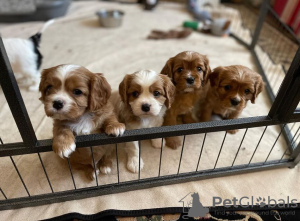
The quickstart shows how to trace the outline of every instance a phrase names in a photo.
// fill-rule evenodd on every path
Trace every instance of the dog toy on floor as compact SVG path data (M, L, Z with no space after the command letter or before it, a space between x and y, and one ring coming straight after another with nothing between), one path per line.
M186 28L180 31L174 30L167 31L153 30L147 38L150 39L170 39L175 38L179 39L188 37L192 32L192 30L188 28Z

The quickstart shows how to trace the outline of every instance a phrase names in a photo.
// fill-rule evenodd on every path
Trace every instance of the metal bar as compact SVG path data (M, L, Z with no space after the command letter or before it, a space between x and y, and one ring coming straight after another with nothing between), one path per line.
M285 121L289 120L292 116L300 100L300 47L299 47L294 58L292 63L282 83L277 95L271 108L269 112L268 116L273 119L276 118L282 120L280 121Z
M264 0L261 6L257 23L256 22L256 27L253 36L252 41L250 46L250 50L253 50L255 46L256 45L262 28L268 12L268 6L270 2L270 0Z
M37 139L29 117L23 100L18 86L13 72L8 59L3 43L1 36L0 39L0 70L1 74L0 83L11 112L13 116L21 136L23 141L27 147L33 147L36 145Z
M29 198L30 197L24 197L16 199L11 199L0 201L0 210L16 209L26 207L38 206L47 204L52 203L56 203L70 200L74 200L97 196L136 190L149 188L154 187L193 181L206 179L211 178L222 177L260 171L271 169L288 167L294 165L293 161L286 161L282 162L274 161L270 161L266 164L258 163L254 163L248 166L246 165L241 165L232 167L218 168L214 170L211 169L195 173L196 172L183 173L179 176L175 175L171 175L160 177L155 177L143 179L139 181L136 180L134 181L123 182L119 184L114 184L102 185L98 187L92 187L82 188L75 190L63 191L63 192L47 194L33 196Z
M200 123L186 124L170 126L166 126L157 128L147 128L136 130L126 130L123 136L119 137L111 137L104 134L96 134L77 136L76 139L76 148L91 146L120 143L133 141L140 140L147 140L157 138L173 136L181 136L185 135L206 133L229 130L250 128L255 127L267 126L271 125L282 124L293 122L300 122L300 114L293 114L292 118L287 121L281 121L277 119L271 119L267 116L263 116L246 118L241 118L228 120L204 122ZM0 157L34 153L52 151L52 140L42 140L38 141L39 145L35 148L27 148L24 146L10 146L9 148L4 145L1 146L0 151Z
M6 200L8 199L5 194L3 190L2 189L1 187L0 190L0 191Z
M235 157L231 166L232 167L233 166L235 162L241 147L245 137L248 130L248 127L245 131L245 132L241 141L238 149L236 153Z
M17 173L25 189L29 197L31 196L26 186L20 173L12 157L10 155L10 158L16 171L17 171Z
M272 146L272 147L269 152L266 158L265 163L266 163L270 155L273 150L273 149L275 146L278 140L281 135L283 130L286 125L287 124L285 124L278 135L273 145Z
M140 141L141 143L140 139L138 142L139 150L139 167L138 176L138 180L140 180L140 175L141 167L140 169L141 161L141 145Z
M184 136L182 146L180 158L179 163L177 175L179 175L181 163L183 152L185 141L186 136Z
M207 133L205 133L202 144L201 150L199 155L198 164L197 162L196 173L198 170L198 166L199 168L200 161L202 154L203 150L206 137Z
M40 155L40 153L38 153L38 156L41 163L42 167L47 179L49 185L52 193L54 193L51 183L45 168L44 164Z
M115 146L116 152L116 157L117 167L117 171L118 185L120 183L119 170L119 164L118 153L118 149L117 142Z
M290 158L291 159L295 160L294 161L294 165L297 165L300 161L300 143L299 143L296 148L293 152Z
M264 135L267 128L267 126L266 126L262 134L256 147L254 151L252 156L251 157L250 162L249 160L248 166L250 164L255 154L262 139Z
M68 165L70 172L74 187L75 191L77 188L76 187L75 180L74 179L72 170L71 165L68 157L67 159Z
M159 170L158 177L160 177L161 169L162 153L163 153L163 139L165 138L162 138L161 146L160 157L159 166Z
M288 150L289 150L291 154L292 152L290 148L294 142L294 138L295 138L300 128L300 126L299 126L296 132L293 137L288 144L288 146L284 152L284 153L281 158L280 161L281 161Z
M227 131L226 131L221 145L217 158L213 169L215 169L217 165L221 152L225 141L227 135Z
M91 153L93 164L95 177L96 185L99 186L98 181L97 167L96 166L93 152L93 148L94 147L90 146Z

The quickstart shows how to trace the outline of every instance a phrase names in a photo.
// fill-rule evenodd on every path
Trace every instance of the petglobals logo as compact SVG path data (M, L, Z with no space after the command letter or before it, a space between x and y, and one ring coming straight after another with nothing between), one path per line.
M198 217L198 219L208 219L208 217L206 217L207 213L209 213L209 209L205 207L204 208L202 204L200 201L199 194L195 192L196 193L190 193L183 197L179 202L181 202L183 207L183 213L187 213L182 216L183 219L187 219L190 217Z
M213 207L217 206L232 207L230 206L236 207L241 206L239 207L250 208L256 206L271 208L277 207L282 208L296 208L297 206L297 199L291 199L288 195L286 199L277 199L279 200L272 199L269 195L267 198L261 197L256 198L252 197L248 197L244 196L245 197L238 198L234 197L231 199L223 199L220 197L213 197Z

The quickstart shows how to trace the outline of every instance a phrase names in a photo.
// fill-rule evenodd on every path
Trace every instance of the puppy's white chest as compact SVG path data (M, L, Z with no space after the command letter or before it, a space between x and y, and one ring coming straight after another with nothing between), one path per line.
M72 123L68 123L68 125L72 131L76 133L76 135L84 135L89 134L94 131L95 127L95 124L93 120L94 116L94 114L92 113L86 113L76 122Z

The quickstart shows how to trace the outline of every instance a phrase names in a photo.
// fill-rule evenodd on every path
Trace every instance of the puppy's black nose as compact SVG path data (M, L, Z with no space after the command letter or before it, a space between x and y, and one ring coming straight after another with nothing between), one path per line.
M191 77L187 77L189 78L186 78L187 83L189 84L193 84L195 80L195 78Z
M237 106L240 102L241 101L235 98L234 98L232 99L231 100L231 104L235 106Z
M56 108L54 109L59 110L63 108L63 106L64 106L62 101L58 100L57 100L53 102L53 108Z
M146 112L150 111L150 105L148 104L143 104L141 108L144 112Z

